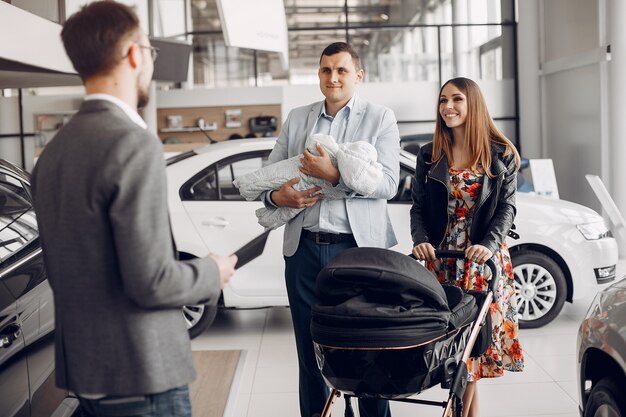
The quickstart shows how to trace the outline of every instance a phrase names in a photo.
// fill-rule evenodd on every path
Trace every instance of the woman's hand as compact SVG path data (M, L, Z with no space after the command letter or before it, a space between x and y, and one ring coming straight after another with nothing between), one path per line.
M466 258L474 262L479 264L483 264L494 255L489 249L484 246L476 244L478 245L473 245L466 249L465 254Z
M422 261L435 261L435 250L433 246L429 243L420 243L413 248L412 252L416 259Z

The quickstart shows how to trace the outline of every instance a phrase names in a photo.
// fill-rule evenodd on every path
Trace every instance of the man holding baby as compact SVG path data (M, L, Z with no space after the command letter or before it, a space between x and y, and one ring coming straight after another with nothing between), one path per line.
M267 207L286 207L304 209L285 225L283 253L286 265L285 276L297 347L299 367L299 393L301 417L319 416L328 396L328 390L317 366L310 332L311 306L317 303L314 289L317 274L331 259L346 249L354 247L378 247L389 248L397 243L387 210L387 201L397 193L399 178L399 132L394 114L390 109L369 102L356 95L356 87L363 81L364 75L358 55L348 43L338 42L326 47L321 55L318 75L325 100L294 109L290 112L268 161L271 164L302 154L300 171L304 174L328 181L335 189L345 192L346 199L325 199L320 187L302 189L297 185L299 178L289 180L276 190L265 193L264 200ZM341 172L332 162L328 152L320 143L315 153L305 149L306 140L313 134L331 135L340 144L364 140L374 146L383 171L382 179L375 190L367 195L358 194L343 181ZM390 413L387 400L360 400L359 408L361 417L389 417Z

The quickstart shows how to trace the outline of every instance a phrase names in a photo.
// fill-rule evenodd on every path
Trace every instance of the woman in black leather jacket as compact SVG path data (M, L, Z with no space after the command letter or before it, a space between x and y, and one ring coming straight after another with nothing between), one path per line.
M455 78L445 83L440 90L437 121L433 142L423 146L418 154L415 177L412 183L411 231L414 244L413 253L417 259L426 261L426 267L435 273L441 282L451 282L465 289L485 290L491 277L489 270L484 270L484 261L493 257L502 279L498 292L499 298L490 308L493 329L491 345L483 355L468 361L469 381L463 400L463 416L478 417L478 401L475 381L481 378L502 376L504 369L520 372L523 368L523 356L518 337L517 311L511 262L505 238L513 224L516 211L515 205L516 175L520 162L518 153L513 145L496 127L488 112L483 96L475 82L465 78ZM464 250L466 260L443 260L435 258L435 249Z

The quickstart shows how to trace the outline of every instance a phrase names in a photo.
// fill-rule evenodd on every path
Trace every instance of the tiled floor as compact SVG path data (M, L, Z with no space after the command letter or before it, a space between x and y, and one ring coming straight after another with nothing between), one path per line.
M193 350L212 349L242 349L244 353L232 389L225 417L295 417L299 416L296 353L290 316L288 308L272 308L267 309L240 311L221 311L212 327L193 341ZM521 373L506 372L503 378L479 381L480 413L481 417L579 417L576 375L576 342L578 327L593 297L578 301L574 305L567 303L557 319L541 329L522 330L520 337L525 353L526 370ZM423 417L440 416L443 410L437 407L393 402L391 406L393 417L418 416ZM445 392L437 386L420 394L419 398L441 401L445 400ZM333 416L343 416L343 399L339 399L333 411ZM618 269L618 277L626 275L626 260L621 260Z

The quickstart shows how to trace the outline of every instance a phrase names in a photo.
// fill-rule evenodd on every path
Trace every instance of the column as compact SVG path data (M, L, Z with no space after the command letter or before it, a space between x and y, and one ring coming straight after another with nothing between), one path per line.
M530 159L543 157L542 153L541 104L539 67L540 57L539 39L540 33L539 5L537 0L525 0L518 3L519 20L518 27L518 68L519 96L520 140L522 155Z
M626 2L622 0L609 0L608 5L608 40L611 46L611 60L609 64L609 110L609 142L610 164L608 188L614 200L622 215L626 217L626 103L624 99L626 95L626 50L626 25L624 25L624 16L626 16Z

